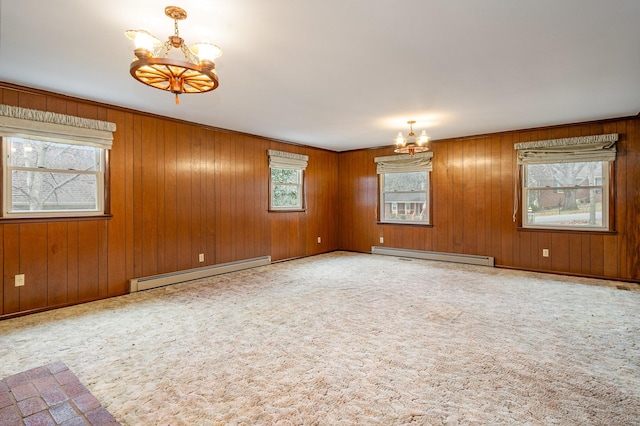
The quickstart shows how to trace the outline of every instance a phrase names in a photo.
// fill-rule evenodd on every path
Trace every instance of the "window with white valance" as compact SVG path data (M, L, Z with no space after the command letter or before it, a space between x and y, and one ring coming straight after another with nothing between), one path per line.
M3 163L3 202L2 217L60 217L101 215L105 213L105 189L106 150L111 149L116 128L115 123L5 105L0 105L0 137L2 141Z
M305 206L304 187L304 173L307 167L308 161L308 156L304 155L274 150L268 150L269 165L270 171L270 186L269 209L273 211L297 211L304 210Z
M429 151L412 155L397 155L374 158L376 164L380 190L379 199L380 222L391 223L406 223L426 225L430 223L430 173L432 169L432 161L433 153Z
M611 187L612 165L616 157L616 145L618 134L599 135L518 143L513 146L517 153L517 165L522 168L522 184L516 183L514 202L514 222L518 208L518 202L522 201L522 227L529 228L587 230L611 230L610 220L611 215L609 197Z

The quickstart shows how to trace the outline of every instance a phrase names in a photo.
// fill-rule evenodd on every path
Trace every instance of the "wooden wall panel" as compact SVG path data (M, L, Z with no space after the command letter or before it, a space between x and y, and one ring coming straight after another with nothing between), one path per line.
M47 305L59 305L68 302L68 239L68 223L64 222L53 222L48 224L46 237L47 243Z
M132 158L133 164L132 179L133 183L132 194L132 226L131 230L133 233L133 264L134 268L133 272L134 276L144 276L143 247L144 242L142 237L143 233L143 201L140 196L140 189L142 186L143 169L142 168L143 159L148 158L143 156L142 145L143 117L134 115L133 119Z
M487 203L483 202L488 196L487 180L487 165L485 152L487 144L483 141L475 141L475 150L473 157L475 172L475 186L468 189L473 192L475 196L475 215L470 215L472 218L472 235L468 238L473 241L474 247L465 248L465 250L474 251L480 253L486 253L487 232L488 230L485 223L488 216L487 207Z
M629 232L631 223L638 223L638 211L633 212L629 211L629 205L634 201L629 198L629 185L638 185L638 181L628 181L628 175L632 175L633 172L627 163L629 156L628 143L617 144L619 155L617 155L615 167L616 173L616 214L618 226L618 231L622 237L618 239L617 243L618 261L618 274L623 275L629 275L627 258L628 254L627 249L628 238L634 232ZM627 121L617 123L617 132L627 135Z
M161 257L165 259L162 270L165 273L178 270L178 264L177 260L178 252L178 218L177 214L178 206L177 155L177 130L176 123L170 122L165 122L163 135L164 155L162 160L164 173L164 185L163 189L164 199L164 212L163 238L160 249L164 249L164 253Z
M189 139L191 146L190 154L191 190L191 205L190 214L191 232L189 240L190 246L185 248L189 255L189 268L193 268L199 266L198 257L201 252L202 228L201 206L202 196L201 190L202 184L201 162L202 146L201 129L192 127Z
M20 247L19 254L20 272L25 274L25 285L19 288L20 294L20 302L19 307L21 311L27 311L45 307L47 303L48 284L47 257L48 250L47 243L47 223L30 223L20 225Z
M340 206L338 216L338 220L340 224L340 229L338 242L338 246L350 250L357 251L353 234L353 223L355 219L354 204L352 201L353 193L353 186L355 183L353 176L353 170L356 166L356 162L352 159L355 157L355 152L347 152L339 155L338 166L338 177L340 184L340 189L338 192L338 202Z
M20 311L20 287L15 287L15 275L24 273L20 266L20 224L8 224L3 226L3 315L9 315Z
M156 194L157 198L156 219L157 224L156 231L157 244L154 248L157 262L157 274L161 274L167 272L166 263L166 251L167 241L166 234L167 230L166 215L166 188L165 181L167 173L165 169L166 163L164 136L165 127L162 121L158 120L156 124L155 145L156 155L157 161L155 162L156 170Z
M99 296L100 298L104 298L109 295L108 270L108 224L105 220L96 222L98 229L98 251L99 255L98 262L98 274Z
M127 291L126 275L126 229L124 220L108 221L107 240L107 295L114 295L122 294ZM110 212L116 217L122 218L126 216L126 176L125 171L126 157L125 140L123 133L117 132L114 136L113 148L109 151L110 175L109 181L110 191ZM124 127L124 113L109 110L105 119L116 124L119 130Z
M134 232L136 221L135 212L134 193L136 170L134 166L135 140L135 116L127 111L124 115L124 125L121 129L116 131L122 138L125 152L124 155L124 172L125 192L124 197L125 201L124 208L125 209L124 216L113 216L116 221L124 220L125 234L125 248L124 252L125 260L125 276L128 278L136 277L136 267L134 254L136 245L134 242L136 236ZM114 172L111 177L114 178ZM127 282L126 286L129 288Z
M140 216L140 225L141 255L140 259L141 265L141 276L149 276L158 274L158 175L158 163L156 119L143 116L141 124L142 128L140 146L140 184L139 207L137 211Z
M452 183L451 187L452 195L452 218L453 222L452 231L452 242L451 251L455 253L464 253L465 227L465 220L468 216L465 212L464 206L467 204L465 198L464 189L464 175L465 161L463 149L463 141L453 141L451 145L452 150L450 150L451 155L450 159L452 162Z
M68 222L67 227L67 277L67 302L71 303L79 300L79 264L80 260L78 238L78 222Z
M192 195L191 144L191 127L184 124L178 124L177 129L177 186L179 189L177 195L177 270L191 269L192 265L192 255L191 248L192 226L193 225L191 213L194 207Z
M626 275L636 280L640 280L640 174L640 135L640 124L639 120L629 120L627 124L626 135L636 135L633 139L627 139L626 150L626 164L625 171L627 195L627 215L626 222L627 226L625 234L627 238L626 242L627 250L626 254L627 262L627 268Z
M516 226L513 220L514 200L514 196L515 162L515 152L513 148L513 134L506 134L501 137L500 145L502 149L500 162L501 174L500 186L502 194L501 195L502 202L500 212L500 219L502 231L502 246L501 257L497 264L508 265L514 264L513 258L514 248L514 230Z
M102 254L100 251L100 229L98 221L82 221L78 223L78 280L79 284L78 295L78 300L80 301L97 299L100 295L99 288L99 279L100 257Z
M491 189L490 208L486 209L491 213L490 234L491 241L490 245L491 251L484 254L493 256L498 263L502 257L502 239L503 239L501 223L501 214L500 214L504 190L500 183L502 171L501 165L501 143L500 136L494 136L489 141L491 148L491 162L492 168L490 177L491 181Z
M230 214L231 214L230 204L231 200L230 175L230 134L218 134L215 139L215 164L214 183L217 212L215 219L216 223L215 231L216 239L216 263L224 263L229 262L231 258L229 254L228 248L231 244L230 226L231 220Z

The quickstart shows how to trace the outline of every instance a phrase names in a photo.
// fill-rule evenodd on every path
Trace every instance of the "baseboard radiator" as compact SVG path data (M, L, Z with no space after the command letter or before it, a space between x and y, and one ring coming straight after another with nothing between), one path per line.
M223 274L266 265L271 263L271 256L264 256L255 258L221 264L164 274L132 279L130 281L130 293L183 282Z
M378 246L372 246L372 254L386 255L400 257L413 258L451 262L487 266L494 267L494 257L473 255L426 251L403 249L382 247Z

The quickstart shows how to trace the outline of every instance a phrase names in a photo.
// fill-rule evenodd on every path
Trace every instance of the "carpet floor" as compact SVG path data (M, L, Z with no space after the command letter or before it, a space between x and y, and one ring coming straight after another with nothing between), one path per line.
M640 292L631 284L539 274L486 267L352 253L336 252L179 284L0 322L0 378L49 363L64 362L117 421L125 425L242 425L265 424L295 425L516 424L545 425L640 425Z

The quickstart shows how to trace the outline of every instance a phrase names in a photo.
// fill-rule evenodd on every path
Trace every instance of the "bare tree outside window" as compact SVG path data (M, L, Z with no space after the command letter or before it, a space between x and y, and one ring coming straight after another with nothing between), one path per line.
M103 150L95 147L19 138L8 138L7 144L9 156L8 169L10 180L10 198L5 200L7 213L57 212L96 211L102 208L100 200L103 176L102 165Z

